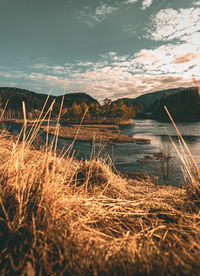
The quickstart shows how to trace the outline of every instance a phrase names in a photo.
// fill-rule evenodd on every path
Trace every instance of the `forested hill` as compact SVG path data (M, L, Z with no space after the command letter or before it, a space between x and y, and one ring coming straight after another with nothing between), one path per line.
M70 120L80 120L87 109L86 119L125 119L142 118L149 118L161 120L167 120L168 118L164 109L165 104L174 118L178 121L187 121L200 120L200 97L196 87L192 87L190 88L181 88L165 90L152 93L148 93L134 99L124 98L113 102L109 99L105 98L101 106L98 101L87 94L83 93L69 93L65 94L62 112L62 118ZM8 100L8 104L4 116L5 119L10 119L23 118L22 105L22 101L26 103L27 118L32 119L38 117L47 98L47 94L40 94L23 89L16 88L2 87L0 90L0 115L3 110ZM54 107L52 113L53 118L57 117L60 107L62 99L62 96L50 96L46 106L45 111L49 108L52 102L55 101Z
M41 94L30 91L24 89L7 87L0 87L0 109L3 110L8 100L8 104L6 108L5 114L4 118L22 118L22 101L24 101L26 105L27 116L30 118L36 117L42 109L45 102L47 98L47 94ZM99 104L97 100L88 95L84 93L70 93L66 94L65 93L63 109L70 108L74 103L81 104L84 102L88 106L92 104ZM62 96L50 96L47 104L45 110L49 108L53 100L55 100L53 111L53 116L57 114L60 108L60 105L62 100Z
M164 106L168 106L167 107L171 114L173 118L177 121L193 121L195 120L200 121L200 96L196 87L192 87L194 88L185 88L180 91L175 92L170 94L164 93L161 98L153 103L150 107L148 111L151 115L151 118L156 119L163 120L167 120L169 119L164 109Z
M136 108L137 112L136 117L142 119L150 118L152 119L163 120L165 121L169 119L163 106L167 106L170 112L174 118L178 121L193 121L195 120L200 121L200 96L196 87L183 88L179 88L164 90L145 94L133 99L129 98L123 98L114 102L117 103L123 100L125 104L133 104Z
M135 98L122 98L115 101L117 103L121 100L123 100L125 104L132 104L136 106L140 106L142 107L144 112L147 112L152 105L158 100L161 99L163 94L169 94L183 91L185 88L180 87L180 88L169 89L165 90L148 93L145 94L137 97Z

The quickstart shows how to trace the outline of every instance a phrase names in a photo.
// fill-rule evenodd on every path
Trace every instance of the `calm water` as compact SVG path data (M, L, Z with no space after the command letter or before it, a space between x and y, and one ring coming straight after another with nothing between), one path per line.
M146 138L151 139L151 144L143 145L139 145L134 143L110 145L102 149L102 145L96 144L94 148L96 156L101 149L101 157L109 154L115 165L118 170L133 172L143 171L148 173L153 176L158 176L158 183L164 183L167 181L172 185L179 185L183 180L181 170L181 163L169 139L167 132L168 132L175 142L178 143L175 128L169 123L163 123L153 120L134 120L132 125L121 127L122 133L139 138ZM194 123L181 123L177 124L179 130L183 136L197 162L200 166L200 122ZM75 151L75 156L80 159L90 158L92 147L88 142L76 142L73 148ZM70 141L63 139L59 139L59 147L66 147L70 145ZM170 155L171 157L169 162L160 158L156 158L156 154L160 157L159 153L163 153L166 155ZM166 172L168 168L169 173Z
M75 155L78 159L90 159L91 153L96 156L99 154L103 157L104 156L109 155L118 170L133 172L147 172L153 176L158 176L157 182L161 184L168 182L172 185L179 185L183 180L181 169L181 163L169 139L167 132L168 132L175 142L178 142L175 130L171 123L163 123L153 120L134 120L132 125L121 127L122 133L134 137L151 139L151 144L142 145L133 143L110 145L104 146L96 143L94 147L88 142L80 142L76 141L73 148ZM200 122L194 123L178 123L177 125L186 142L197 162L200 166ZM72 141L64 139L59 139L58 145L60 149L64 147L67 149ZM166 159L156 158L156 153L159 158L161 152L172 157L168 163ZM9 130L18 132L22 128L17 129ZM168 168L169 173L166 172Z
M138 160L141 160L140 170L144 169L151 174L154 175L159 174L159 182L164 182L163 171L169 166L169 182L173 185L177 185L183 181L181 170L181 162L169 138L168 134L172 137L176 144L178 144L177 134L175 129L171 123L163 123L153 120L134 120L133 125L123 128L123 133L135 137L140 137L147 138L151 139L151 144L143 147L136 151L134 158L138 164ZM200 122L196 122L194 123L178 123L177 126L194 157L200 166ZM169 155L172 157L169 162L158 159L152 157L153 160L145 158L146 155L154 156L154 154L162 151L165 155ZM127 154L127 156L122 157L122 160L129 162L131 162L132 155ZM129 167L128 163L126 169L131 171L135 171L135 169ZM141 146L142 145L138 145L137 148ZM132 165L134 168L134 161Z

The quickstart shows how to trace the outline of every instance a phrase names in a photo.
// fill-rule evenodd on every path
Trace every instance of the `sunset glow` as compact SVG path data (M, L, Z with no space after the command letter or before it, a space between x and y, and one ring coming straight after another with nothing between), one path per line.
M46 94L52 88L54 96L62 94L65 77L69 81L68 92L85 92L101 101L105 96L114 99L121 97L135 97L149 92L171 88L193 86L192 74L198 79L200 70L200 1L192 1L129 0L119 1L115 0L107 1L66 1L62 0L58 1L16 1L9 0L0 2L1 48L0 80L1 86L12 86L24 88ZM5 15L9 15L8 23Z

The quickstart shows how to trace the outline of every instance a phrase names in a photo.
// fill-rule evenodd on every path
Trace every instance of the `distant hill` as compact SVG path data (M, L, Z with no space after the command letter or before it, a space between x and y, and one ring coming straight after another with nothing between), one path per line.
M145 94L133 99L129 98L125 98L119 99L115 101L116 103L123 99L125 104L131 104L136 106L137 111L136 118L144 119L149 118L167 121L169 119L164 109L164 105L166 105L170 111L171 114L176 121L193 121L195 120L200 121L200 97L196 87L192 87L188 88L181 87L179 88L164 90Z
M99 102L97 100L85 93L67 93L69 94L65 94L64 103L64 107L71 107L74 102L77 102L75 103L80 104L84 102L88 105L93 104L91 103L96 104ZM62 99L62 96L58 96L57 99L58 102L60 103Z
M123 98L113 102L112 101L112 106L115 102L117 104L122 100L127 105L132 104L137 112L136 118L151 118L161 120L169 120L164 109L164 105L166 105L174 118L178 121L185 121L200 120L200 97L196 87L191 87L189 88L180 88L164 90L145 94L133 99L131 98ZM4 118L23 118L22 107L22 101L24 101L26 105L27 117L32 118L37 117L42 109L47 97L47 94L41 94L23 89L7 87L0 87L0 111L2 111L9 99ZM82 104L84 101L88 106L92 104L99 104L97 100L85 93L69 93L65 95L63 109L72 107L73 103ZM56 117L59 111L62 98L62 96L50 96L45 111L49 108L53 100L55 100L54 109L53 107L52 117Z
M26 105L26 110L29 117L31 117L30 114L33 114L42 110L44 104L47 98L47 94L41 94L37 93L27 90L18 88L6 87L0 87L0 105L1 111L5 106L8 99L9 101L6 109L5 118L22 118L23 114L22 113L22 101L24 101ZM84 93L70 93L65 95L63 108L71 107L74 102L80 104L84 102L88 105L93 103L95 104L99 102L90 96ZM60 105L62 100L62 96L50 96L46 107L46 111L49 108L53 100L55 100L53 115L56 115L60 108Z
M164 106L168 106L167 107L175 121L182 121L180 122L187 121L200 121L200 96L196 87L191 87L193 88L185 88L180 91L177 91L170 94L164 93L161 98L157 100L150 106L148 110L151 115L151 118L161 120L165 120L163 121L169 120L168 115L167 116L165 109L164 111Z
M141 105L139 106L143 106L143 111L146 112L147 112L150 107L158 100L161 99L162 95L164 94L168 94L181 91L185 89L186 88L174 88L176 89L171 89L154 92L148 93L135 98L122 98L115 101L116 103L121 100L123 100L126 105L130 103L136 106Z

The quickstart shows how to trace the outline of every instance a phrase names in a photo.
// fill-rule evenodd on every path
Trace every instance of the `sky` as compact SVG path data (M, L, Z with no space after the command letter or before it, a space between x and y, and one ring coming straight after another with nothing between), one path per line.
M200 75L200 0L193 0L75 0L0 0L0 86L24 88L39 93L48 93L51 89L54 96L63 94L65 81L67 85L66 93L84 92L101 101L106 97L113 100L126 97L133 98L146 93L172 88L193 86L192 75L199 79Z

